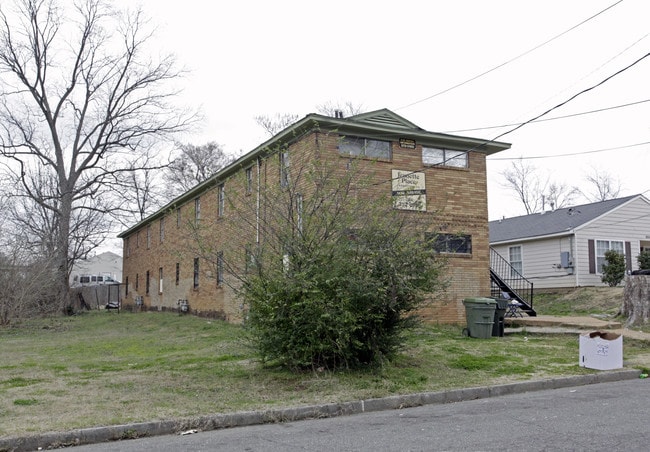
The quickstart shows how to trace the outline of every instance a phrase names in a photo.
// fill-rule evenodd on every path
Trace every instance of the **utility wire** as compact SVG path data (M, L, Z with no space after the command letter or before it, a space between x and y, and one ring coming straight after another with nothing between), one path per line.
M622 2L624 0L619 0L613 4L559 34L518 55L496 66L457 84L447 88L432 95L397 108L395 110L401 110L429 100L439 96L473 81L498 69L544 46L568 33L600 15Z
M648 145L650 144L650 140L645 142L637 143L633 144L614 147L605 148L594 150L569 153L554 155L527 156L515 157L502 157L490 158L490 161L520 160L547 159L565 157L597 153L634 147Z
M650 102L649 98L644 100L613 106L571 114L530 121L530 123L537 123L569 118L612 110L636 105L648 102ZM507 124L464 129L460 129L442 132L445 133L455 133L503 128L515 126L522 124L523 123L510 123L512 124Z
M586 93L602 85L613 78L629 69L648 57L650 53L646 53L646 54L625 67L619 70L597 83L575 94L566 100L538 115L495 137L491 141L495 141L500 138L517 130L522 127L563 106L570 102L581 95Z

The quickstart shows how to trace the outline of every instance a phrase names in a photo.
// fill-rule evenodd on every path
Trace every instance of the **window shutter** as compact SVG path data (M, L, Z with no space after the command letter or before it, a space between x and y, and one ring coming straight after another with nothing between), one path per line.
M633 271L632 270L631 242L627 241L625 243L625 250L626 270L629 272Z
M589 241L588 239L588 246L589 268L589 273L591 274L595 274L596 272L595 249L595 245L594 240L590 239Z

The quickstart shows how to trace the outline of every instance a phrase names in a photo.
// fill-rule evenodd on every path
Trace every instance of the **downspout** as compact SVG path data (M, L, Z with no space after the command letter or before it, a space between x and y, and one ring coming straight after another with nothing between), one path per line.
M260 190L261 182L261 161L260 157L257 157L257 188L256 211L256 244L259 245L260 241L260 213L261 199L260 201L261 193L261 188Z

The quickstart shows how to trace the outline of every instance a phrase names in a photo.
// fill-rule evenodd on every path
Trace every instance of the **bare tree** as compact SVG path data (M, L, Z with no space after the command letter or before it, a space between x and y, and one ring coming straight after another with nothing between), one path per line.
M226 154L221 145L215 142L209 142L202 145L183 144L179 146L180 152L180 156L173 161L166 169L166 193L167 199L171 199L179 194L189 190L198 184L206 180L221 169L234 161L234 157Z
M54 244L57 280L56 298L62 307L69 302L68 271L80 248L71 247L74 219L85 218L82 212L105 213L105 206L97 202L109 189L118 174L134 170L129 164L149 138L166 136L185 129L194 117L168 104L177 91L171 85L181 74L171 56L155 61L144 52L150 37L142 12L120 13L112 10L107 0L80 0L72 6L61 7L55 0L18 0L14 11L8 12L4 2L0 14L0 152L14 170L16 181L33 201L49 212L57 223ZM31 176L36 170L53 178L55 190L46 197L36 191Z
M282 130L295 122L299 119L299 116L295 114L281 113L277 113L273 116L263 115L259 115L255 117L256 123L260 126L272 137Z
M592 190L588 192L582 192L585 197L591 201L594 202L604 201L610 199L614 199L618 197L622 188L620 180L613 177L610 173L593 168L592 173L586 175L585 179L589 184Z
M364 111L363 106L359 104L355 104L350 101L342 102L344 103L338 102L328 101L328 102L321 104L316 107L318 113L327 116L335 117L337 112L339 112L345 117L354 116L359 114Z
M523 158L512 163L511 167L501 173L505 181L502 185L507 188L512 189L515 193L516 198L520 200L527 214L531 214L541 212L547 208L556 209L568 206L574 201L579 192L578 188L569 186L563 183L559 183L551 181L550 177L546 177L540 176L536 168L532 165L524 163Z

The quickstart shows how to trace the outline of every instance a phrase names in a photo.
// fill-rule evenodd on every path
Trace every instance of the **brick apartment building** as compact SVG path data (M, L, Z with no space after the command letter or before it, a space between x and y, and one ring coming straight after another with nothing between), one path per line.
M270 189L300 183L302 192L309 192L309 178L298 174L307 162L322 162L333 168L331 178L341 174L354 162L375 182L373 191L366 191L364 196L393 196L395 208L429 221L427 229L442 239L436 242L448 258L449 287L422 312L426 320L444 323L463 323L465 316L462 299L472 296L490 296L490 285L486 171L486 156L509 148L510 144L425 131L402 117L385 109L344 118L339 114L334 117L311 114L293 124L196 187L173 200L163 208L119 235L123 240L123 306L141 305L143 309L176 310L186 301L191 312L238 322L243 318L244 308L232 289L237 285L235 274L244 269L251 259L252 252L264 239L265 229L260 220L272 208L261 199Z

